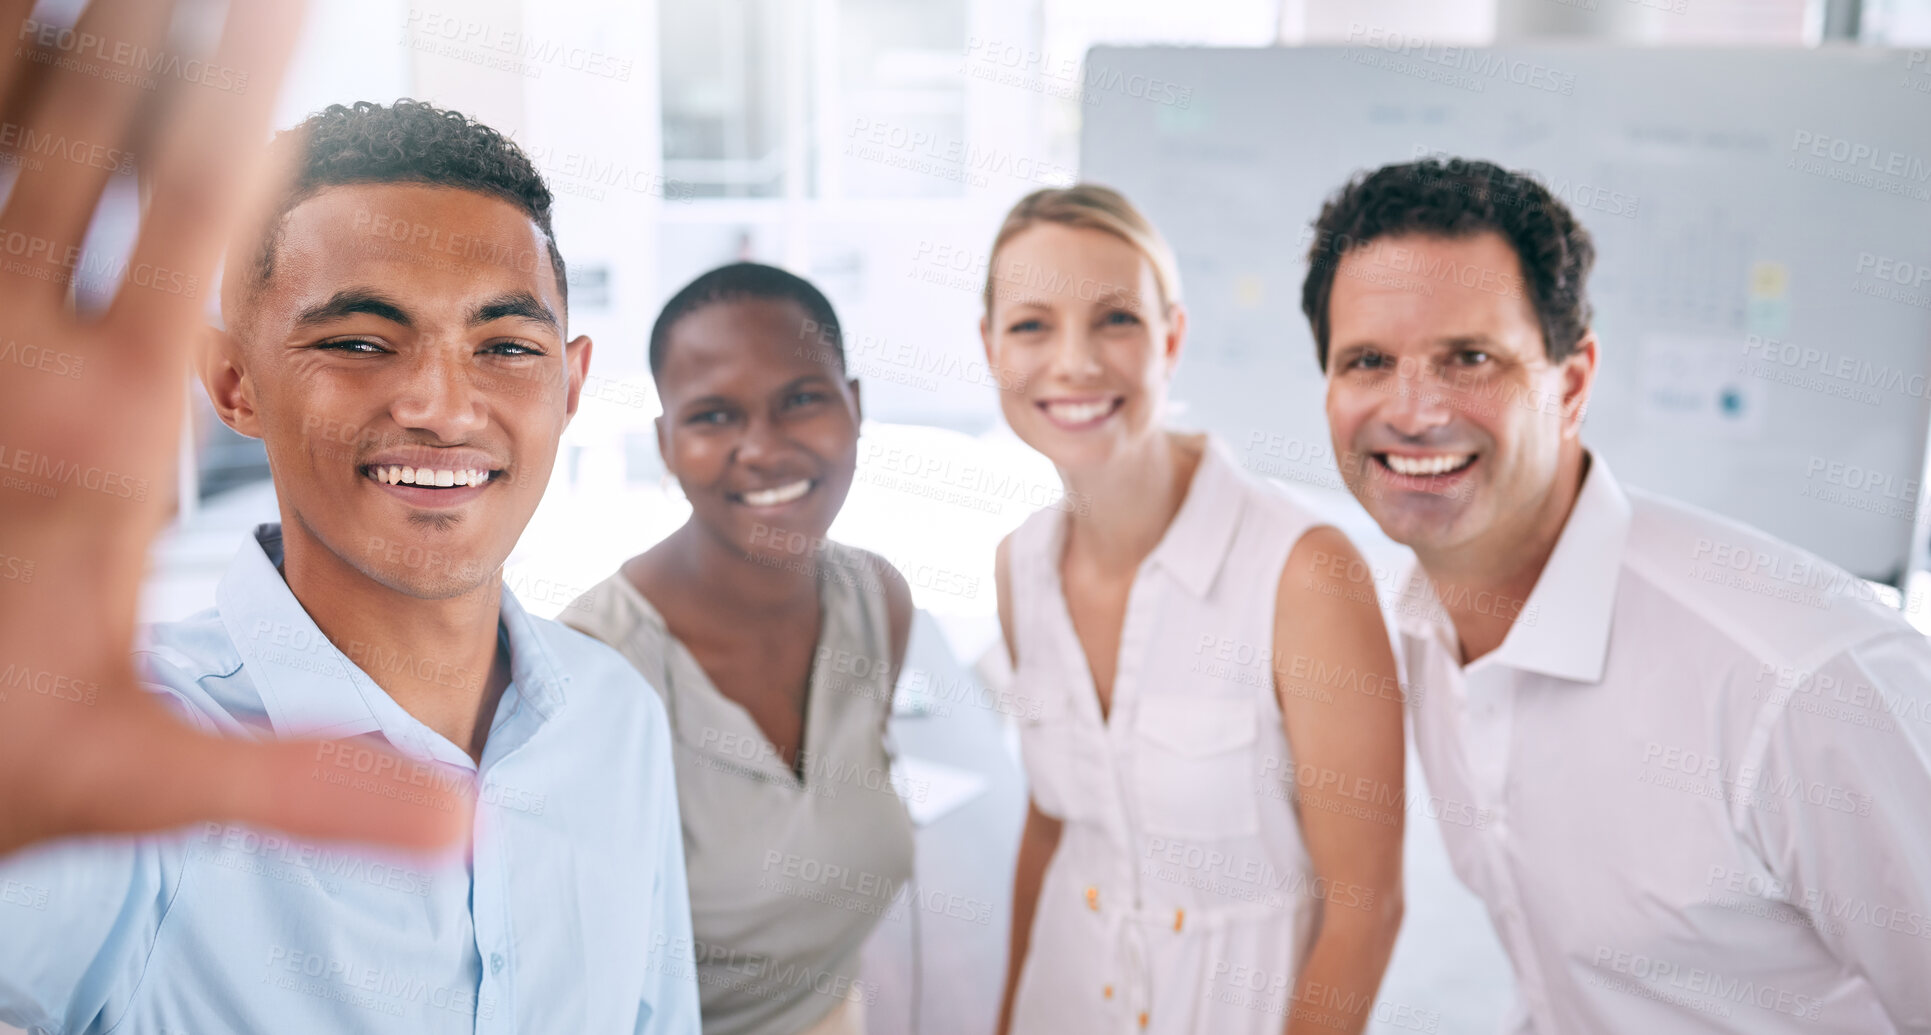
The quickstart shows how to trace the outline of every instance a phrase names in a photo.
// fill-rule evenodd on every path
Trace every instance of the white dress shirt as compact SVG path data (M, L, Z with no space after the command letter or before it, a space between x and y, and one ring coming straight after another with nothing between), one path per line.
M1441 825L1456 874L1484 901L1517 977L1519 999L1508 1030L1555 1035L1589 1032L1931 1032L1931 644L1855 578L1804 551L1709 513L1621 487L1596 457L1553 553L1525 606L1491 602L1520 614L1500 647L1465 667L1438 593L1417 567L1396 606L1408 679L1428 692L1412 694L1415 742L1431 791L1445 800Z

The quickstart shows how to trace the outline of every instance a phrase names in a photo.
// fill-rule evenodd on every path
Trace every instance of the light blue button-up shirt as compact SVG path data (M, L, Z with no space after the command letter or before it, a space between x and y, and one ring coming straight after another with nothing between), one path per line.
M509 649L513 678L495 712L480 766L393 701L368 675L436 662L358 651L359 667L325 638L280 577L280 526L264 524L226 572L213 610L151 629L141 661L152 689L204 727L232 735L342 738L375 733L423 765L422 781L461 779L452 766L474 774L479 790L471 858L436 863L214 823L159 837L69 840L0 860L0 1020L46 1032L206 1035L234 1032L399 1033L697 1033L699 1024L686 879L666 717L658 696L618 653L561 625L529 616L505 589L499 630ZM348 746L318 755L317 779L350 780L381 756Z

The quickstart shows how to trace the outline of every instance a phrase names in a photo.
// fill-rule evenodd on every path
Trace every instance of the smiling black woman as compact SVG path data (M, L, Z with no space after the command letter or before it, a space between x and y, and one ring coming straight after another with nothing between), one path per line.
M888 561L825 538L855 478L860 415L858 382L847 375L840 326L829 302L809 282L773 267L741 262L703 274L667 302L651 337L650 360L665 412L656 422L660 451L691 505L690 520L565 609L569 623L620 650L663 696L672 716L692 900L705 1031L711 1035L777 1031L848 1035L862 1032L871 989L859 971L859 948L912 873L911 821L892 787L884 732L914 610L908 585ZM801 874L858 874L857 895L829 894ZM746 973L811 974L810 982L743 980Z

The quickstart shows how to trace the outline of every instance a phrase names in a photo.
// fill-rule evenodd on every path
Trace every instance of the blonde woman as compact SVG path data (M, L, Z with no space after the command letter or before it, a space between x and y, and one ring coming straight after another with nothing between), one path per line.
M1395 665L1371 585L1347 578L1367 569L1346 537L1279 490L1245 473L1216 438L1171 430L1161 420L1187 328L1175 260L1159 234L1122 196L1101 186L1036 191L1011 210L993 244L981 331L989 362L1003 371L1002 412L1017 435L1055 463L1064 485L1063 501L1032 516L999 546L997 576L1001 624L1024 702L1021 743L1032 796L1016 866L1012 937L1000 1032L1355 1033L1364 1029L1401 920L1402 713Z

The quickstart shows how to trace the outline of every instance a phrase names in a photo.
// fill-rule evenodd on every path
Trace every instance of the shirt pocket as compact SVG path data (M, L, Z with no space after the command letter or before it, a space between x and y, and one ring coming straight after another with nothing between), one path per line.
M1015 710L1024 767L1031 797L1045 815L1064 821L1094 820L1103 813L1101 780L1106 770L1104 758L1094 751L1064 688L1041 684L1041 680L1014 678L1015 699L1023 706Z
M1154 694L1141 700L1134 727L1136 744L1135 787L1143 825L1149 834L1198 839L1236 838L1258 832L1256 761L1259 715L1255 698L1250 695L1207 696Z

